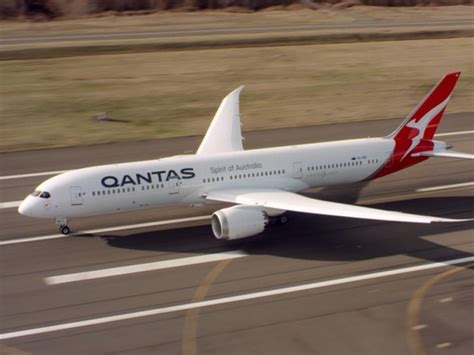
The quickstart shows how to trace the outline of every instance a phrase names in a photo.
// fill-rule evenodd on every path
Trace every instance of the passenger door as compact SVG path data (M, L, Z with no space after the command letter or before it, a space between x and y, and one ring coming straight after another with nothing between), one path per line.
M170 195L174 195L179 194L180 188L180 184L181 184L179 180L173 179L168 182L169 193Z
M70 186L70 191L71 205L74 206L79 206L83 204L83 197L82 188L78 186L72 186L71 188Z
M297 179L302 179L303 177L303 169L302 164L301 162L297 162L293 164L294 172L294 178Z

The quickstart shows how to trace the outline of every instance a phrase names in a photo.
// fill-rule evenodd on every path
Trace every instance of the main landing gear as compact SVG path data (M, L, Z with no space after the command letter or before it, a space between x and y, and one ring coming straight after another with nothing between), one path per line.
M288 221L288 217L285 215L279 215L281 216L270 217L270 224L273 225L282 225L287 223Z
M70 234L70 229L68 225L67 224L67 219L65 218L57 218L56 220L56 224L60 227L58 228L61 234L66 235Z

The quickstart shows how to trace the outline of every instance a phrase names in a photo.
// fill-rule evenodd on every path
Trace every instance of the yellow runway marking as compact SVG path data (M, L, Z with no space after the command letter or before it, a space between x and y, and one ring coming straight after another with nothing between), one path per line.
M197 355L197 347L196 340L198 319L200 311L200 308L195 308L186 312L183 331L182 348L182 355ZM197 302L204 300L211 286L222 272L230 263L232 259L221 261L210 271L195 292L191 300Z
M420 313L423 301L429 289L442 280L449 276L461 271L468 269L474 265L474 264L470 264L463 267L456 267L434 276L427 281L415 291L407 307L407 338L410 351L413 355L427 355L421 338L420 330L424 328L420 328Z

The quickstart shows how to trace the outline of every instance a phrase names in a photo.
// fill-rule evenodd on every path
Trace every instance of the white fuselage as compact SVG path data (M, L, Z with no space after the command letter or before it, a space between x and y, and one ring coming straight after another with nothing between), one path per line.
M49 179L37 187L37 191L49 193L50 197L29 196L24 202L23 210L35 217L52 218L63 218L87 216L171 205L200 205L208 203L206 196L207 192L227 188L276 188L288 191L296 192L315 187L359 182L373 176L390 157L394 149L393 139L377 138L364 139L350 140L262 149L207 155L186 155L154 160L90 167L67 172Z

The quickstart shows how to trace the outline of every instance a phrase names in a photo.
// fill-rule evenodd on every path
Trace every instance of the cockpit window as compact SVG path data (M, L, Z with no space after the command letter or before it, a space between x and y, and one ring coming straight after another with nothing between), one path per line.
M50 193L45 191L43 192L39 195L40 198L44 198L46 199L51 197Z
M49 192L36 190L37 191L34 191L31 195L35 197L38 197L47 199L51 197L50 193Z

